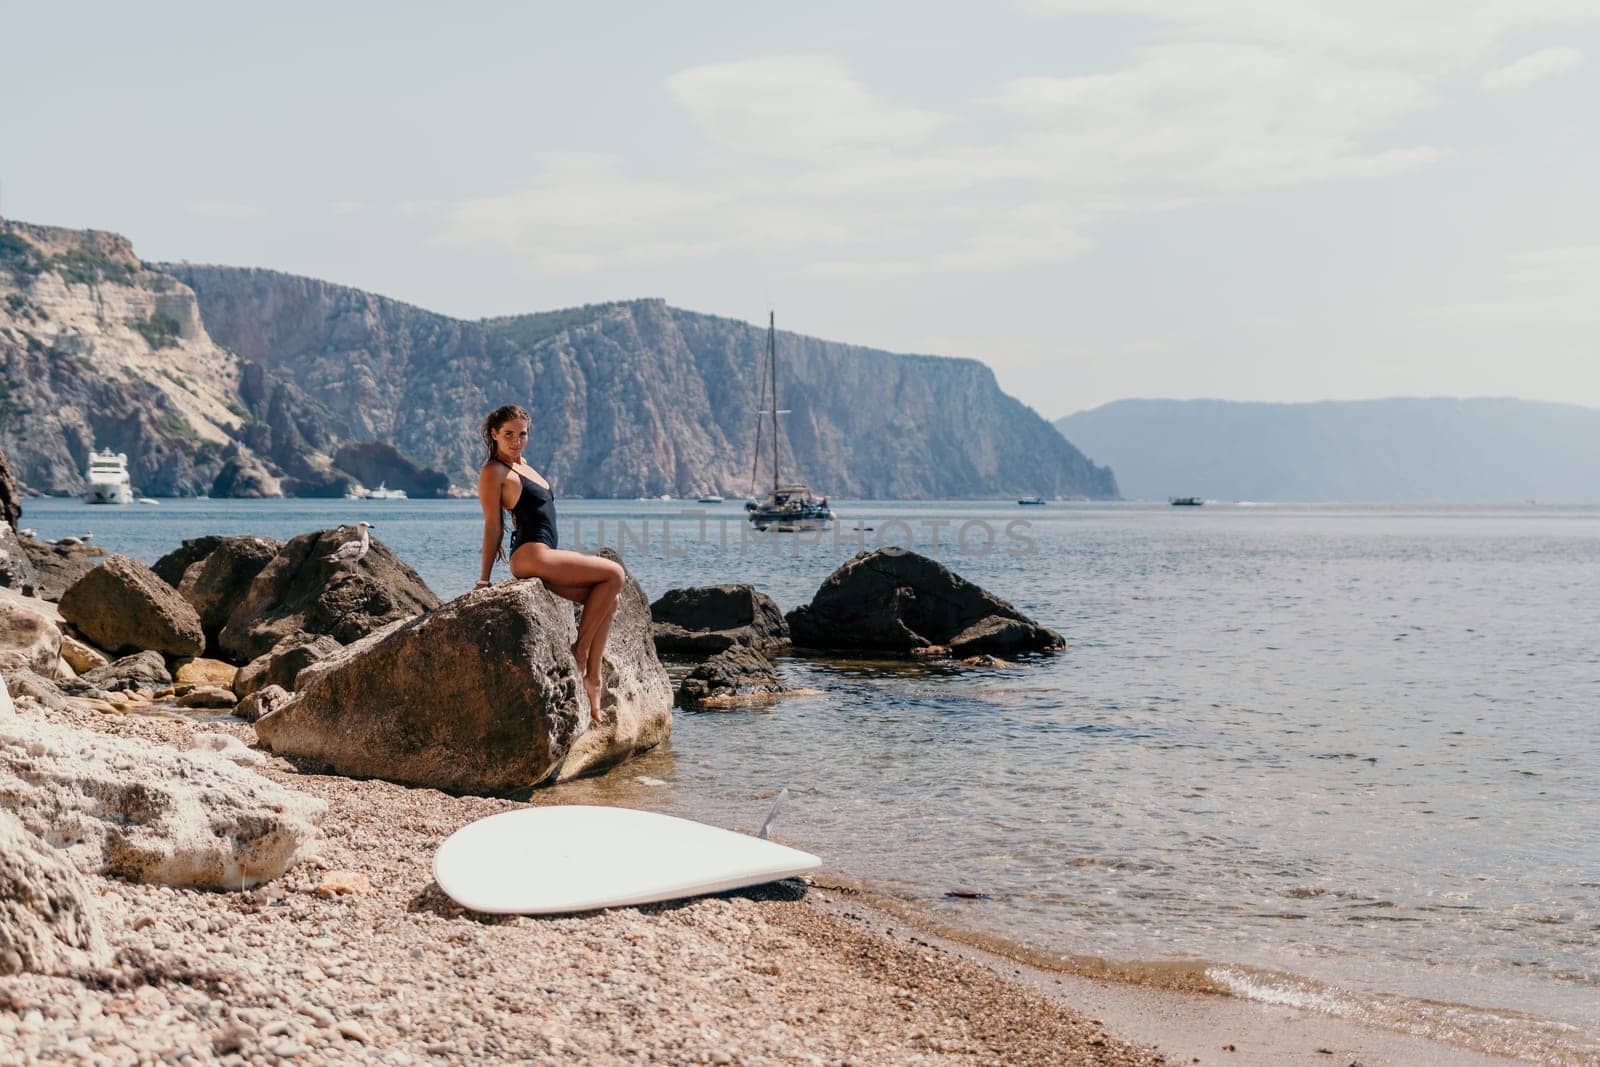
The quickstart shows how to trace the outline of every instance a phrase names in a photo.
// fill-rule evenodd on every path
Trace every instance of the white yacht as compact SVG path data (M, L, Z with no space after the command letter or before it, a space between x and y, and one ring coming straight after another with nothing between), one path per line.
M378 487L367 492L366 498L372 500L404 500L408 498L405 490L399 489L388 489L383 481Z
M84 497L85 502L91 504L131 504L133 500L131 483L127 468L127 458L125 453L91 451L86 476L87 484Z

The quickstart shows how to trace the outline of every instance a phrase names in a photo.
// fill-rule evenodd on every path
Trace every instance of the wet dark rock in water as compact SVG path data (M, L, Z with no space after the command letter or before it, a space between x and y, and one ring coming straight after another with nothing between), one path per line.
M110 652L153 650L175 656L198 656L204 652L205 642L197 613L176 591L149 568L128 556L113 555L84 575L61 595L60 608L62 616L95 645Z
M364 558L350 563L329 558L344 544L358 536L353 529L337 529L302 534L286 542L259 573L222 628L217 643L224 656L242 665L262 655L284 638L297 633L325 634L346 645L392 622L438 607L440 601L417 573L374 536Z
M785 691L784 683L768 660L746 645L738 644L718 653L696 667L680 681L676 694L678 701L686 706L702 706L734 703L739 698L778 694Z
M537 582L510 582L475 591L402 624L380 638L339 652L306 671L294 698L256 723L257 737L274 752L331 767L336 774L378 778L457 793L494 795L601 771L665 740L671 725L671 687L651 642L648 600L631 576L621 593L606 652L602 705L606 722L589 726L589 714L570 648L577 635L573 607Z
M929 558L906 550L879 550L858 554L835 571L821 585L810 604L796 608L786 615L795 647L843 651L876 651L903 655L943 645L954 655L1060 650L1065 644L1060 635L1026 617L1009 603Z
M748 584L722 584L669 590L650 606L657 652L699 656L714 655L737 644L760 649L770 649L787 645L789 638L788 625L775 601Z

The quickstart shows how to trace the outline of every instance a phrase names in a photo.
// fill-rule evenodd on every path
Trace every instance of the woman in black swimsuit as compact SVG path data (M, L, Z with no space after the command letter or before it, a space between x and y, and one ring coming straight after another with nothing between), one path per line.
M503 511L511 513L514 526L508 563L515 579L538 578L555 594L583 605L577 640L571 648L580 671L594 724L602 721L600 702L603 656L624 578L623 568L610 560L558 548L554 495L546 481L522 458L532 420L523 408L507 404L487 416L482 431L488 455L480 475L479 495L485 518L481 574L476 588L488 587L495 559L507 557L502 547Z

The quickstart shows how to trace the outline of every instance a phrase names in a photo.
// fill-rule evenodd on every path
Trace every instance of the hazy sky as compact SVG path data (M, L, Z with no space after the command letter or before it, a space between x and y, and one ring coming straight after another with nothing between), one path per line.
M264 266L336 280L467 318L642 296L755 322L774 306L785 329L896 350L977 357L994 366L1002 385L1050 418L1128 395L1294 400L1402 395L1505 395L1600 403L1600 0L1022 0L1015 2L364 4L36 4L0 0L0 180L6 217L125 232L143 257Z

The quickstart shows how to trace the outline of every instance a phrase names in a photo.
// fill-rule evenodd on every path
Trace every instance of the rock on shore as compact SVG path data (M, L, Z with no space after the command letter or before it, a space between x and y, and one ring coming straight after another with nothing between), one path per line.
M179 657L202 655L206 644L197 613L180 595L149 568L130 557L115 554L85 574L62 595L60 609L64 618L92 643L109 652L157 651Z
M208 752L180 752L139 740L92 733L21 711L0 718L0 805L14 812L28 830L54 846L82 872L110 874L137 881L236 890L278 877L315 841L324 805Z
M242 665L271 650L282 639L297 633L325 634L346 645L385 625L437 607L440 601L416 572L375 537L363 559L346 563L330 558L356 534L353 530L337 529L302 534L288 541L253 579L244 598L231 613L217 640L223 654Z
M671 687L650 643L647 607L642 590L630 577L624 587L607 650L603 702L609 721L580 733L588 718L570 649L576 635L572 607L537 582L511 582L465 595L359 648L351 647L303 671L295 698L256 721L257 736L274 751L327 766L344 775L381 778L458 793L497 794L602 770L660 742L670 730Z
M22 972L55 973L106 962L110 954L95 909L94 894L79 871L27 829L15 815L0 808L0 976Z
M881 550L859 553L824 580L810 604L795 608L787 616L794 646L827 650L874 651L904 655L941 646L960 656L1058 650L1065 645L1060 635L1026 617L1008 602L966 580L930 558L908 550Z

